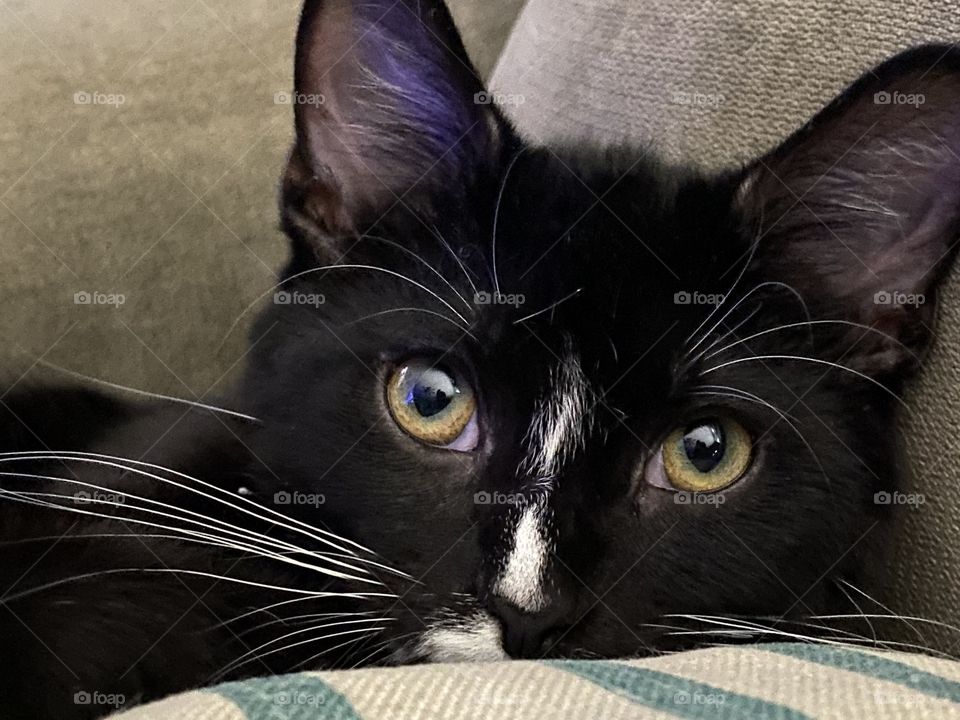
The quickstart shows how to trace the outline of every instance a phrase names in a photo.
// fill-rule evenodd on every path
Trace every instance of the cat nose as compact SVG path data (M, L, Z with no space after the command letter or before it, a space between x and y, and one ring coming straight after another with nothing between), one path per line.
M567 616L566 610L555 603L537 612L526 612L507 600L494 596L491 600L491 610L501 623L503 649L513 658L539 658L548 653L557 642L568 625L564 622Z

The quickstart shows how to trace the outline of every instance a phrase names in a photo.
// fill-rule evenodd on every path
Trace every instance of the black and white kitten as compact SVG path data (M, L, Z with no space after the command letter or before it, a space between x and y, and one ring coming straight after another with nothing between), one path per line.
M907 52L868 73L778 148L741 169L710 175L660 163L643 148L540 147L524 141L485 98L446 8L437 0L307 0L296 47L296 141L282 183L282 220L293 250L275 294L253 330L249 371L227 412L170 404L132 404L77 388L19 389L3 397L0 413L0 691L5 717L92 718L111 709L77 702L76 692L115 694L131 704L227 678L361 664L553 656L614 657L688 647L716 635L677 635L677 615L763 618L788 624L845 606L839 581L858 582L864 538L888 510L874 495L895 490L898 395L932 336L935 288L953 256L960 206L960 50L931 46Z

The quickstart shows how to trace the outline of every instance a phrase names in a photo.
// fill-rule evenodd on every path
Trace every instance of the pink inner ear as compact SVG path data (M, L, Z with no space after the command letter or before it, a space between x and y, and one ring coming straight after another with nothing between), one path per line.
M315 0L306 9L298 37L296 89L300 97L323 97L323 103L295 105L300 153L321 180L336 190L348 216L379 215L416 187L423 186L427 192L459 182L472 174L470 165L492 157L499 120L491 106L475 103L475 95L483 90L470 65L447 9L438 0ZM416 197L407 197L406 204L417 205Z
M847 361L873 373L899 368L912 349L921 351L929 335L935 288L953 251L960 227L960 69L960 51L942 45L911 50L869 72L780 147L757 162L745 176L736 198L762 240L756 261L767 279L781 281L799 290L819 319L840 319L873 326L892 337L851 335L848 349L858 356Z

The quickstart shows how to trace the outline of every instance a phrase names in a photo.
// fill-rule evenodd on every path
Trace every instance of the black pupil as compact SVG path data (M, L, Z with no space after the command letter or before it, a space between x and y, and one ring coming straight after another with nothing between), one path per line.
M420 380L412 389L412 401L416 408L418 413L423 417L431 417L440 413L448 407L452 399L445 391L431 386Z
M699 423L688 428L683 438L683 443L685 454L693 466L702 473L709 473L718 465L723 458L725 451L725 437L721 424L716 421L708 421Z

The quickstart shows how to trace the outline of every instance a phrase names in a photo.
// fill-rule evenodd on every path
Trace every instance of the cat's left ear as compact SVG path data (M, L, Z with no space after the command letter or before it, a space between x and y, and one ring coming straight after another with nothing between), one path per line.
M854 329L842 339L846 363L878 377L900 369L927 346L935 314L934 291L954 254L960 225L960 51L943 46L929 46L907 51L866 74L785 143L747 168L741 180L738 204L760 238L756 260L767 277L795 286L819 318L841 319L870 326L888 335Z
M450 14L441 0L306 0L297 36L294 101L297 136L282 185L282 209L287 230L306 238L320 252L340 238L361 233L394 205L429 215L438 203L454 204L450 196L469 193L472 184L499 159L508 128L474 71Z

